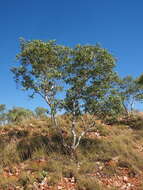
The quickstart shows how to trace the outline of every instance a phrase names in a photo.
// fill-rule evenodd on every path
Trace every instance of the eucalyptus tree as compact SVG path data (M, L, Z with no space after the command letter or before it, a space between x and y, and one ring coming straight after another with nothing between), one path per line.
M6 113L7 117L7 120L9 123L13 122L11 123L18 123L22 121L22 120L29 119L34 116L34 114L31 110L20 107L13 107L12 109L8 110L7 115Z
M142 102L143 98L143 83L142 85L139 81L139 79L133 79L133 77L132 76L128 76L124 78L119 80L119 89L118 87L119 94L121 98L123 107L124 107L124 110L127 115L131 112L133 111L134 107L136 102Z
M38 118L45 117L47 116L48 110L48 109L41 107L36 107L35 111L36 115Z
M65 103L65 109L72 114L72 124L71 131L73 135L73 141L72 148L75 150L78 146L82 137L96 125L94 117L96 114L96 117L101 118L101 115L109 113L109 109L112 107L106 106L106 109L108 108L108 112L105 108L102 111L101 106L103 109L106 101L106 103L110 100L110 104L112 104L116 96L111 93L113 89L113 85L117 78L117 74L114 71L115 63L115 59L107 50L102 48L98 45L93 46L87 45L78 45L73 49L70 63L67 66L66 70L68 74L66 77L66 81L69 87L66 94ZM82 132L78 135L76 121L84 114L90 114L90 120L87 126L83 121ZM119 109L114 106L114 109ZM113 105L112 108L113 110ZM107 100L108 97L108 101Z
M4 104L0 104L0 125L4 125L5 124L7 119L6 116L6 105Z
M143 85L143 74L141 74L138 78L137 80L138 84Z
M61 82L64 74L64 68L69 58L69 48L65 47L66 46L57 45L55 41L49 40L51 41L44 42L40 40L35 40L27 41L22 39L20 45L20 52L17 56L18 61L19 59L19 64L18 66L11 69L14 75L14 76L16 83L20 84L21 85L23 90L29 90L31 94L30 97L35 97L33 96L37 94L41 96L44 100L47 103L50 115L54 126L57 127L56 119L55 117L60 101L57 96L59 92L63 91L63 82Z

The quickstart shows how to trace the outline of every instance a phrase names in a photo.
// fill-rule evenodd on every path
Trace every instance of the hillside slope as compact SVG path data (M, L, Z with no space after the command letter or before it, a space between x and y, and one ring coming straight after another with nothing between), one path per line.
M24 121L18 124L12 124L0 128L0 190L13 190L17 189L36 190L101 190L143 190L143 185L142 181L143 177L143 129L135 130L126 125L114 125L112 126L99 123L98 124L94 131L88 133L82 140L77 150L75 155L71 155L65 151L60 142L60 138L54 129L52 129L49 119L32 119L30 120ZM61 116L60 118L60 122L64 132L63 136L68 143L70 143L69 128L69 124L70 122L67 117Z

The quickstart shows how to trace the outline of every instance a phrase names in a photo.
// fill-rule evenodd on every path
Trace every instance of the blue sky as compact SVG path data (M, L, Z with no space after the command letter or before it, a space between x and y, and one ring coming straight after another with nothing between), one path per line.
M58 43L65 45L72 46L79 44L94 44L98 43L109 50L117 59L117 69L116 69L121 76L132 75L135 77L139 76L143 71L143 0L26 0L22 1L18 0L1 0L0 3L0 78L0 104L5 103L9 109L13 106L20 106L32 109L38 106L46 106L38 97L32 100L28 98L27 94L17 89L9 69L16 63L15 56L19 51L19 38L23 37L28 40L33 39L40 39L45 40L52 39L56 39Z

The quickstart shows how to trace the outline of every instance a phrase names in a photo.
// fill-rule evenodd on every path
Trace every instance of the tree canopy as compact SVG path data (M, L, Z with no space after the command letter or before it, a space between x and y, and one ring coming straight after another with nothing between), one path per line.
M55 114L56 110L58 106L58 100L56 96L56 94L62 90L63 83L61 81L64 74L64 67L67 62L69 49L63 46L57 45L55 41L52 41L44 42L40 40L36 40L30 41L21 40L20 43L20 53L16 56L19 61L19 64L20 63L18 67L14 67L11 69L14 75L15 80L22 86L23 90L30 90L32 98L35 94L39 94L46 102L49 105L50 109L51 115Z

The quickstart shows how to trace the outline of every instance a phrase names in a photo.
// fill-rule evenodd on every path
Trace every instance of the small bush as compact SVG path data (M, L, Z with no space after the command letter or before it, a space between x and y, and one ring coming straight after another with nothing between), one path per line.
M88 160L86 160L80 164L80 166L79 173L82 174L96 173L98 169L98 168L95 162L91 162Z
M30 179L26 176L24 176L18 180L18 183L23 187L24 187L28 184L29 180Z
M78 174L77 165L75 164L69 163L71 164L64 166L63 164L62 171L62 175L65 177L69 178L76 177Z
M20 159L17 151L16 150L16 144L12 143L10 143L6 145L3 150L0 151L0 162L2 166L5 166L10 165L10 166L14 163L19 163Z
M12 130L8 132L8 137L9 135L10 139L14 137L19 138L25 137L28 136L28 131L24 130Z
M123 123L127 125L133 129L135 130L139 130L143 129L143 117L139 115L130 115L130 116L123 119L122 123Z
M91 177L79 176L77 179L77 189L80 190L104 190L102 186L98 183L96 179L92 179Z
M53 186L57 184L60 180L61 175L60 177L57 173L51 173L49 177L48 178L48 184L51 186Z

